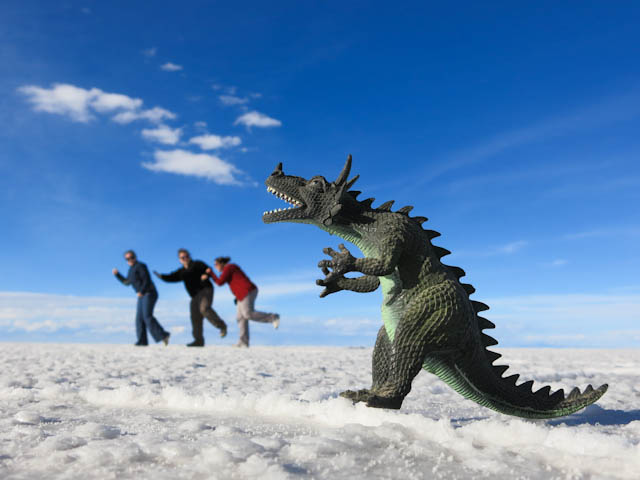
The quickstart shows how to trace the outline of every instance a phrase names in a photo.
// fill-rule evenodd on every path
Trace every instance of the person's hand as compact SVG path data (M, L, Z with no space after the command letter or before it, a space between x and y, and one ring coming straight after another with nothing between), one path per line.
M119 272L117 268L113 268L115 269L112 269L112 273L115 275L117 275Z
M137 292L137 296L140 297L144 296L143 295L141 292Z
M154 269L152 273L159 278L161 278L161 274L160 274L155 270Z
M213 274L213 270L209 267L210 268L207 268L206 272L208 275L212 275Z
M203 281L203 282L207 280L210 277L206 274L203 274L201 277L201 281Z

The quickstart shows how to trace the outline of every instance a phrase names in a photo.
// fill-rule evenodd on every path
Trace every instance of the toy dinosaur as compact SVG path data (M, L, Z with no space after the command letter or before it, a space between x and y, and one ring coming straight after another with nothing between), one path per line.
M333 183L320 176L309 179L284 174L281 162L265 181L268 191L294 206L263 213L264 223L295 222L311 224L354 244L363 252L365 258L356 258L341 244L338 252L328 247L323 250L331 259L318 262L326 278L316 281L324 288L320 297L343 290L366 293L382 287L383 299L381 310L384 324L378 334L372 357L372 385L370 389L342 391L341 395L355 402L365 402L371 407L399 409L406 395L410 392L412 381L422 368L436 375L461 395L498 412L528 418L550 418L571 414L598 400L607 390L606 384L594 390L590 384L582 393L576 386L566 398L562 389L550 394L550 385L532 392L533 380L516 385L519 375L501 376L509 367L492 363L502 355L485 348L499 343L481 331L496 325L477 314L490 307L469 297L475 290L471 285L459 282L466 273L460 268L443 264L440 259L451 252L430 242L440 233L421 227L427 218L408 215L412 207L408 206L391 212L392 200L372 208L373 198L360 201L356 198L361 192L349 191L359 176L348 180L352 160L350 154L342 171ZM350 271L364 274L355 278L344 277Z

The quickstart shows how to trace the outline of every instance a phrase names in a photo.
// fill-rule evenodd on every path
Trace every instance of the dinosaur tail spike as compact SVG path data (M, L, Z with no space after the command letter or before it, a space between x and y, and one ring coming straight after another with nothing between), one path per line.
M533 393L531 380L516 385L519 375L502 376L509 366L504 365L491 365L500 355L485 349L478 349L475 353L455 360L448 360L435 355L427 356L423 365L425 369L437 375L459 393L481 405L502 413L527 418L552 418L568 415L582 409L598 400L607 390L608 386L605 384L595 389L589 384L582 393L576 387L565 397L563 389L551 393L551 386L544 386Z

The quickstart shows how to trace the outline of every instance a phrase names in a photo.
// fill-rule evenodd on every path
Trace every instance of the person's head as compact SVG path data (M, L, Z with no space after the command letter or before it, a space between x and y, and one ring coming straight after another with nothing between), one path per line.
M218 271L222 271L222 270L226 264L230 261L230 257L217 257L214 261L214 266Z
M188 250L182 248L178 250L178 258L181 264L185 267L187 267L191 261L191 257L188 251Z
M128 250L124 253L124 257L128 264L131 265L135 264L137 258L135 252L132 250Z

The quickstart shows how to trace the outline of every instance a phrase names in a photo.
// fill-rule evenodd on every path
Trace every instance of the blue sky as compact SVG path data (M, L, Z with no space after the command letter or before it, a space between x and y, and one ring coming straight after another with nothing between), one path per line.
M263 225L261 212L284 205L266 192L262 182L280 160L286 173L334 178L351 152L363 195L415 206L413 214L429 217L428 227L443 233L433 242L454 252L445 262L462 267L477 291L473 297L492 306L486 316L499 325L493 334L504 346L631 347L640 345L640 214L640 131L640 6L633 3L538 2L526 5L509 2L464 2L448 6L438 2L174 2L3 1L0 7L0 196L2 271L0 278L0 338L11 341L94 342L132 343L134 294L112 278L111 268L127 271L121 253L132 247L150 268L166 273L178 267L176 248L184 247L209 264L217 255L230 255L260 287L257 308L282 314L281 330L252 324L252 344L372 345L379 325L380 292L363 295L346 292L320 299L314 282L323 247L336 246L339 240L307 225ZM178 343L190 341L186 291L179 285L156 282L160 295L156 315ZM227 287L216 289L214 306L232 327L222 343L211 326L204 327L209 345L235 342L234 308Z

